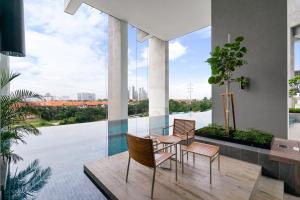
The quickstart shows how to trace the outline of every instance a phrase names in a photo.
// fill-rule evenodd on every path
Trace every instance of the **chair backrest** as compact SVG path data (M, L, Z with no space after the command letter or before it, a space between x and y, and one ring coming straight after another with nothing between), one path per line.
M150 139L143 138L139 137L129 134L127 134L127 139L129 156L137 162L143 165L150 167L155 167L155 161L153 149L153 141Z
M174 119L173 135L184 136L182 135L186 136L186 132L189 131L189 136L194 137L195 133L195 120L176 119Z

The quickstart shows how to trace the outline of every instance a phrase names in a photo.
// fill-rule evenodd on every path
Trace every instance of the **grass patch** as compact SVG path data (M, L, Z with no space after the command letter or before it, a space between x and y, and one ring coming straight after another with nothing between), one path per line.
M28 122L34 126L37 127L42 127L53 126L58 124L58 121L49 121L41 119L37 119L35 120L29 120Z
M289 113L300 113L300 108L289 108Z
M231 129L230 134L226 134L224 129L222 126L216 125L209 125L211 126L204 127L200 129L196 130L196 135L226 141L252 146L268 149L272 148L271 147L272 142L273 138L273 135L267 132L254 129L242 130L232 130Z

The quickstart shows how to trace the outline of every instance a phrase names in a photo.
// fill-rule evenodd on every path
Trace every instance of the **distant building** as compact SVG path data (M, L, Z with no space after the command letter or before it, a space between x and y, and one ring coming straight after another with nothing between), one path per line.
M66 101L70 100L70 97L68 96L62 96L58 98L60 99L58 100Z
M144 100L148 98L148 95L146 91L143 87L136 89L135 86L131 86L128 90L128 96L129 100Z
M138 100L144 100L148 98L147 95L147 93L143 87L141 88L139 88L138 95Z
M88 93L84 92L82 93L78 93L77 95L77 99L80 101L92 101L96 100L96 96L95 93Z
M56 97L50 94L51 93L47 93L44 95L44 99L47 101L51 101L56 100Z

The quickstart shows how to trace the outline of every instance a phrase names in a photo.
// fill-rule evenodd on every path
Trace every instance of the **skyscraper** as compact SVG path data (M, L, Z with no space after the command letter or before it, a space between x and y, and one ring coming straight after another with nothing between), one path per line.
M80 101L91 101L96 100L96 96L95 93L91 93L81 92L83 93L78 93L77 95L77 99Z

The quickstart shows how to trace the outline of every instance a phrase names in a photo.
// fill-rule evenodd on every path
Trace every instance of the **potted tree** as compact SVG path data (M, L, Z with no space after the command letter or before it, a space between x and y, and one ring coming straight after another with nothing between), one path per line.
M225 85L225 92L226 93L222 94L225 102L224 103L224 114L225 112L224 119L224 127L227 133L229 133L229 106L231 101L233 108L233 103L232 101L233 97L233 93L231 93L230 85L234 82L240 83L243 88L247 85L249 81L246 77L240 76L242 77L234 77L233 75L234 71L238 69L248 62L243 58L247 52L247 47L241 46L244 39L242 36L236 38L233 42L228 41L223 47L218 47L220 46L215 47L211 53L211 57L206 60L210 64L212 73L208 80L209 84L215 84L221 86Z

